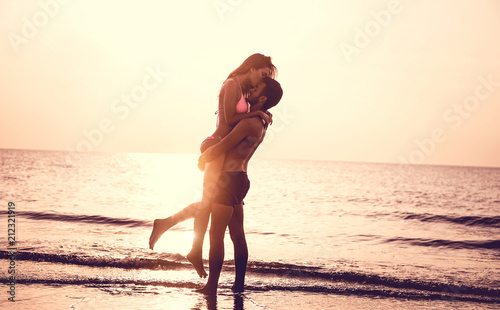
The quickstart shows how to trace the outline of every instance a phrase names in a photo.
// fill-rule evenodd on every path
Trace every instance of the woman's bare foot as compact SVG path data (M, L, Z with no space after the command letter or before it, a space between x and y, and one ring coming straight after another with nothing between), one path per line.
M215 287L211 285L207 284L206 286L201 289L198 289L194 291L200 293L207 295L216 295L217 291L217 287Z
M194 253L193 250L186 256L191 263L195 269L198 274L200 278L205 278L207 277L207 273L205 271L202 258L201 252L199 253Z
M154 220L153 229L150 236L149 241L149 248L153 250L153 249L155 245L158 240L163 234L165 232L174 225L174 224L171 217L164 219L156 219Z

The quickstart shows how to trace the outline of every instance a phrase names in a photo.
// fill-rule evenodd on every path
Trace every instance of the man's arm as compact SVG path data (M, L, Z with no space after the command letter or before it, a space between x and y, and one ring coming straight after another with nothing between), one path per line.
M260 118L256 117L242 120L236 125L230 133L219 142L209 148L200 156L199 161L208 162L213 160L223 153L239 144L242 140L251 135L256 135L258 126L262 126L262 122Z
M223 99L223 103L224 115L227 124L231 126L235 125L242 120L247 118L251 118L256 116L260 117L267 122L270 122L272 118L264 112L260 111L256 111L245 113L236 113L236 105L239 101L241 97L237 96L241 94L237 82L233 80L229 80L225 82L221 91L221 95Z

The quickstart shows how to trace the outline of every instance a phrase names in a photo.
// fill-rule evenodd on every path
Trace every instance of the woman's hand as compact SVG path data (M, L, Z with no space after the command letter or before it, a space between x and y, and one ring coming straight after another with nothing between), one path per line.
M273 118L272 120L273 116L272 113L268 111L264 112L269 116L270 119L269 124L270 126L273 122Z
M266 111L267 112L259 111L258 112L258 116L264 121L266 126L269 124L272 124L272 114L270 112Z

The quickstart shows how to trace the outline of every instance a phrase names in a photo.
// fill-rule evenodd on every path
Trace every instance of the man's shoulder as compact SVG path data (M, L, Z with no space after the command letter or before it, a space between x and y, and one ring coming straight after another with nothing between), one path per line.
M259 117L249 117L251 118L246 118L239 121L237 125L238 126L247 130L259 130L263 128L263 126L262 119Z

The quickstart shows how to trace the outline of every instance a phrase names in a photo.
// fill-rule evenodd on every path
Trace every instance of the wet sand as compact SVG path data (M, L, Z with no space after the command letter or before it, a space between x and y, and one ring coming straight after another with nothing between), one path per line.
M31 284L17 284L16 288L17 294L15 303L6 301L5 293L1 292L3 297L0 304L3 309L35 309L44 310L75 309L175 309L224 310L228 309L241 310L267 309L280 310L301 309L305 310L330 309L460 309L464 307L470 309L471 304L452 300L409 300L393 298L377 298L360 296L327 294L319 293L282 291L248 291L243 294L234 294L228 289L220 289L217 297L209 297L199 294L188 288L174 288L154 286L134 285L101 285L97 286L93 284L83 285ZM475 309L496 309L497 305L477 303Z

